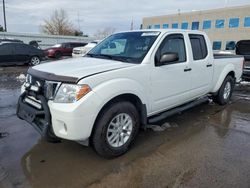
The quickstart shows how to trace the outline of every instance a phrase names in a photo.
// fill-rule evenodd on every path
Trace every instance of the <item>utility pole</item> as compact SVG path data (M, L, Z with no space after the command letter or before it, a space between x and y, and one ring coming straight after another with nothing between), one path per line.
M5 32L7 32L6 19L5 6L5 0L3 0L3 10L4 20L4 24Z
M78 26L78 30L81 31L81 22L85 21L82 19L80 19L80 15L78 10L77 15L77 20Z

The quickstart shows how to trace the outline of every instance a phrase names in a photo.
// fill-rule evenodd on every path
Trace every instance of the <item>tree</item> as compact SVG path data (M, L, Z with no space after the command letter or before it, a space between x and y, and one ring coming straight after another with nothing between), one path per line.
M106 27L108 28L104 28L103 30L98 30L94 36L98 39L103 39L109 36L114 33L116 29L111 27Z
M0 32L4 32L4 30L3 26L0 25Z
M44 24L40 27L42 27L42 31L47 34L58 35L75 35L77 30L74 28L73 24L69 21L68 16L65 10L61 9L59 10L55 10L52 14L49 19L45 19L44 22Z

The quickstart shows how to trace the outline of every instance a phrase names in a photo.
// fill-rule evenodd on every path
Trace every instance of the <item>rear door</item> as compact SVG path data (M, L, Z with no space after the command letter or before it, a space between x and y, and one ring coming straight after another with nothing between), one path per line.
M183 34L171 34L165 37L156 53L155 58L155 63L159 57L166 53L177 53L179 58L177 61L166 64L160 66L156 66L152 69L151 80L152 98L151 98L153 106L152 105L153 113L162 111L178 105L182 104L189 99L190 83L191 85L190 75L189 62L187 58L187 53L186 49L188 49L185 42Z
M205 94L209 91L210 87L213 77L213 59L208 54L208 50L205 38L203 35L197 34L189 34L190 44L191 42L192 56L193 60L190 65L191 69L192 69L191 74L191 89L192 95L193 97L200 96Z

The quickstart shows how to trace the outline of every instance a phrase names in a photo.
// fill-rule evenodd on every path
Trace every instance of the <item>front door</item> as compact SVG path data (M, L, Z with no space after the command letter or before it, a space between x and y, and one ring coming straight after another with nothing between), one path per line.
M151 98L153 106L152 107L152 112L155 113L177 106L183 103L189 99L189 94L191 86L191 80L189 62L187 59L186 47L184 37L182 34L170 34L164 39L156 53L155 58L155 63L160 59L163 54L172 53L176 53L178 56L178 60L174 62L163 64L159 66L155 66L152 71L151 78L151 88L152 98Z

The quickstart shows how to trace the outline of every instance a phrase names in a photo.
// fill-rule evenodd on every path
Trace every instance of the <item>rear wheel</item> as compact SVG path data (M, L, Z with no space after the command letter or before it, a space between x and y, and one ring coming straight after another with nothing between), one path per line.
M100 155L107 158L111 158L119 156L123 154L128 151L129 147L133 141L139 129L140 122L139 119L139 115L137 110L134 105L129 102L123 101L125 102L119 102L115 103L104 109L101 115L96 122L95 129L92 136L92 144L96 152Z
M34 56L32 57L31 57L30 61L30 65L34 66L40 64L41 62L40 58L38 56Z
M226 77L218 92L218 93L214 98L215 101L221 105L224 105L228 103L229 102L232 95L232 94L234 87L234 83L235 83L233 78L230 75Z
M45 133L45 138L47 142L53 143L57 143L61 142L61 139L59 138L55 135L53 129L52 131L52 127L48 127Z

